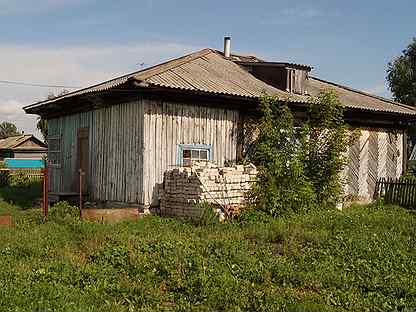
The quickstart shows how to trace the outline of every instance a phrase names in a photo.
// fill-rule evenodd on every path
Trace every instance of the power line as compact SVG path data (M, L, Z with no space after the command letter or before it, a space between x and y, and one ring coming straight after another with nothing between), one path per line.
M59 88L78 89L82 87L69 86L61 85L52 85L36 83L20 82L4 80L0 80L0 84L4 84L17 85L33 87L55 88Z

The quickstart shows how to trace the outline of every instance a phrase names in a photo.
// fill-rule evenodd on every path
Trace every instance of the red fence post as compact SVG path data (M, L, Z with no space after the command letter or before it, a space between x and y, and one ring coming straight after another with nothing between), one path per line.
M47 218L48 216L48 184L49 186L48 179L48 168L47 166L42 170L43 172L43 207L44 217Z

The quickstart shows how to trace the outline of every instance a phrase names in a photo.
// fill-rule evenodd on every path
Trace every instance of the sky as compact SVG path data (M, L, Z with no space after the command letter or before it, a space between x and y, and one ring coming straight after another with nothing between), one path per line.
M232 52L255 55L270 61L287 61L311 65L315 76L386 97L391 97L385 82L387 63L402 52L416 35L416 1L398 0L325 0L284 0L239 0L192 0L140 0L0 0L0 122L7 121L15 123L19 130L40 136L35 127L37 116L24 114L22 107L46 98L48 94L62 92L60 87L38 87L7 84L1 81L20 82L55 86L84 87L207 47L222 49L224 36L232 36Z

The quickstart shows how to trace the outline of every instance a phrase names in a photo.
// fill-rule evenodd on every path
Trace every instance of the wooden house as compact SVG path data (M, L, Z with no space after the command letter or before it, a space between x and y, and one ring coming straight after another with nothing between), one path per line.
M238 160L245 152L244 124L255 112L261 96L272 95L285 102L300 116L304 113L309 101L323 89L332 88L338 93L341 101L347 109L345 117L353 127L361 128L361 138L349 151L350 163L345 172L349 180L347 192L352 196L366 200L371 199L377 179L381 177L399 177L406 165L406 127L416 119L416 111L411 107L311 76L311 67L306 65L264 61L253 56L243 56L230 53L228 38L225 51L206 49L93 86L25 107L26 113L39 115L48 120L49 129L48 146L48 156L51 175L51 192L57 194L76 192L79 186L79 168L86 172L84 187L91 201L114 203L123 203L129 206L147 207L158 204L158 188L167 169L188 164L193 160L209 160L221 165Z
M0 162L7 158L32 159L41 159L47 155L47 145L32 135L21 135L13 136L6 138L0 140Z

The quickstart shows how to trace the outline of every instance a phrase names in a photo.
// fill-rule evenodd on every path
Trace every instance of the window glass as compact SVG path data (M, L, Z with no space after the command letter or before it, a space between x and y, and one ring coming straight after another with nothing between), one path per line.
M208 151L206 150L200 150L200 159L203 160L208 160Z
M190 159L191 157L191 150L183 150L183 156L184 160L185 158Z
M59 166L61 163L61 155L62 157L61 150L61 138L59 137L48 137L48 161L50 165L54 165Z
M193 159L197 159L195 160L199 159L199 150L192 150L191 153L191 158Z
M210 160L211 146L207 145L194 145L196 146L190 145L182 146L182 148L180 144L180 150L179 161L178 165L187 166L191 166L193 162L204 161L208 161Z

